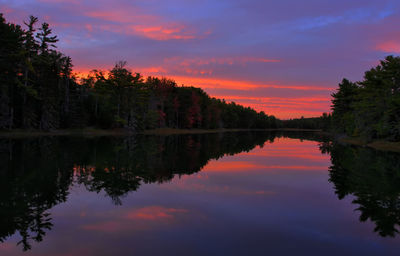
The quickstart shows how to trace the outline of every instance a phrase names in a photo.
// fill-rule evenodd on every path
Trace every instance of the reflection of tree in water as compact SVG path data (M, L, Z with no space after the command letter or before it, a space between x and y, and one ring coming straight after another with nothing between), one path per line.
M90 191L99 192L104 191L106 195L110 197L115 204L122 204L121 198L131 191L135 191L144 183L160 183L171 180L175 175L191 174L199 171L207 164L210 159L217 159L227 154L231 155L245 151L249 151L258 145L262 146L267 140L273 141L275 134L262 132L254 133L247 132L239 134L235 133L192 135L158 136L115 137L111 138L46 137L23 139L0 139L0 243L17 232L20 233L23 249L28 251L31 247L31 241L41 242L47 231L52 228L51 217L47 211L56 205L66 201L70 186L75 183L82 184Z
M329 143L321 144L321 152L330 153L332 164L330 168L330 181L335 185L335 192L340 200L349 195L356 196L352 203L358 205L356 210L360 212L360 221L364 222L369 219L375 223L375 232L378 232L382 237L389 236L393 237L400 232L398 228L400 224L400 154L376 151L368 148L354 147L340 145Z
M41 138L36 140L23 140L19 141L9 140L2 140L0 144L0 159L1 163L0 170L0 241L4 241L9 236L13 234L18 230L22 238L20 242L25 250L30 249L30 240L41 242L46 231L52 227L50 215L45 211L57 204L65 201L67 197L71 178L71 173L66 169L67 163L62 152L60 143Z

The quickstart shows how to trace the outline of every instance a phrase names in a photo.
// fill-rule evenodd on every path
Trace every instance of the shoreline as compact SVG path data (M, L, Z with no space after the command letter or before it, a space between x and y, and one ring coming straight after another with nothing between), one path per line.
M129 130L125 129L105 129L85 128L83 129L78 129L56 130L52 131L26 130L16 130L8 131L6 130L0 131L0 138L9 137L13 138L18 137L29 137L52 136L121 136L144 135L159 135L164 136L180 134L201 134L216 133L254 131L283 131L306 132L322 132L321 130L307 129L278 128L274 129L185 129L165 128L161 128L146 130L139 132L133 132Z
M48 131L30 130L32 131L18 129L10 131L4 130L0 131L0 138L18 138L41 137L66 136L98 137L105 136L122 136L145 135L167 136L174 135L197 134L210 134L215 133L238 132L311 132L321 134L333 138L333 134L331 133L316 129L279 128L271 129L186 129L164 128L160 128L142 131L143 132L135 132L125 129L106 129L85 128L81 129L72 129ZM344 137L337 139L332 139L342 143L357 146L372 148L376 150L394 152L400 153L400 142L393 142L381 140L377 140L369 143L367 143L358 137Z
M365 147L373 148L373 149L381 151L386 151L400 153L400 142L393 142L382 140L376 140L369 143L367 143L360 138L358 137L344 137L337 140L341 143L358 146Z
M269 131L287 131L308 132L321 132L321 130L305 129L294 129L286 128L278 129L280 128L270 129L184 129L164 128L159 128L157 129L147 130L140 133L138 134L153 135L164 135L169 136L167 135L182 134L202 134L215 133L236 132L246 132Z

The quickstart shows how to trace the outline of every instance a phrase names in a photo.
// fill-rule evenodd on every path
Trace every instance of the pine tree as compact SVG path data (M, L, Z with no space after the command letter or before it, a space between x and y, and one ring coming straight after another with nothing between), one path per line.
M23 61L23 31L19 25L7 23L0 12L0 129L10 129L14 128L16 124L18 104L19 101L18 96L18 88L21 84L21 69Z
M357 99L358 90L358 86L354 83L353 83L346 79L343 79L341 83L339 84L339 88L337 92L332 94L332 111L333 111L332 115L335 128L338 132L346 132L353 135L355 127L355 117L354 106Z

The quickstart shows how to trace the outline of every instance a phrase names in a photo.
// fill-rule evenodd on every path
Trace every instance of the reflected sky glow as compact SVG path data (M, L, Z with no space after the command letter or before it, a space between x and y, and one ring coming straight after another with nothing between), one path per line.
M159 184L143 184L138 191L130 193L122 199L122 205L115 206L101 193L89 192L81 186L76 185L71 188L68 202L55 206L51 211L54 222L54 227L43 242L36 244L31 251L26 252L22 255L122 255L128 252L140 255L220 255L225 252L231 255L263 255L267 252L274 254L289 255L307 255L302 253L312 251L317 255L396 255L386 248L399 248L399 239L382 239L372 232L374 226L370 223L359 223L350 199L338 200L328 179L329 156L320 154L317 142L303 141L295 139L281 138L249 152L210 161L199 173L176 177L170 182ZM15 235L8 242L0 244L0 254L21 255L21 250L12 243L18 240Z

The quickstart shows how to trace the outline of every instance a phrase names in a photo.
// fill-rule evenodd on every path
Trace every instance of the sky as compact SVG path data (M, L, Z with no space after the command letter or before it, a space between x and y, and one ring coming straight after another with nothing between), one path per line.
M377 65L385 56L400 54L400 1L394 0L250 0L89 0L0 0L0 11L9 22L21 24L31 15L38 16L41 22L48 22L59 39L58 49L73 58L74 72L87 74L92 69L110 70L117 61L125 60L132 71L154 76L172 78L180 85L201 87L212 96L255 108L282 119L317 116L330 111L330 96L344 77L354 81L361 80L365 71Z

